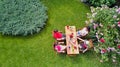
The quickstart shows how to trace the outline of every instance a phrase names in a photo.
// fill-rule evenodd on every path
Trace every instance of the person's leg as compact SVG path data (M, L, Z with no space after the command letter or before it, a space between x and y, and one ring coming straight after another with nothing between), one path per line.
M61 46L61 51L64 51L67 47L68 46Z
M83 49L83 53L84 53L89 49L85 49L84 51Z
M58 38L55 40L60 41L65 40L65 38L61 37L63 38Z
M64 45L64 42L60 41L62 42L58 42L58 44L63 45Z

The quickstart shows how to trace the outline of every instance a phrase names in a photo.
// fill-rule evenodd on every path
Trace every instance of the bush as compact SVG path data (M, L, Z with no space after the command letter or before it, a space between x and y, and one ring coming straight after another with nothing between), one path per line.
M111 6L115 4L116 2L116 0L87 0L87 4L88 3L93 6L98 7L96 6L100 6L104 4L104 5Z
M106 6L102 6L102 7L93 8L92 6L91 10L91 14L87 14L89 19L91 20L85 22L89 22L88 25L90 26L91 30L89 34L90 35L89 38L95 40L93 41L95 45L94 49L95 51L95 52L101 55L101 59L100 62L109 61L115 62L115 63L120 60L117 59L120 57L120 30L119 32L120 26L120 8L110 8Z
M46 11L47 10L46 7L41 4L42 3L38 1L40 0L1 0L0 3L0 31L3 35L7 34L8 35L22 35L24 36L35 33L37 32L37 33L43 28L48 17Z
M102 5L102 7L96 7L98 8L91 7L91 10L92 14L89 14L88 17L90 19L96 21L94 22L99 22L105 25L108 24L106 25L116 23L120 20L120 16L117 11L117 8L110 8L105 5ZM118 9L118 11L119 11L119 10Z

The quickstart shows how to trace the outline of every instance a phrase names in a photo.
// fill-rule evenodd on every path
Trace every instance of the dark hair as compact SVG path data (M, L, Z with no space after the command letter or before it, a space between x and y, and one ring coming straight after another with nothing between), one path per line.
M55 45L54 43L53 48L55 48L56 44Z
M87 29L89 33L90 31L90 26L87 26Z
M58 32L57 28L55 31L54 29L54 32Z
M53 48L54 47L55 49L55 47L58 43L59 42L54 42Z
M54 42L53 49L54 47L54 51L56 51L55 47L58 43L59 42Z

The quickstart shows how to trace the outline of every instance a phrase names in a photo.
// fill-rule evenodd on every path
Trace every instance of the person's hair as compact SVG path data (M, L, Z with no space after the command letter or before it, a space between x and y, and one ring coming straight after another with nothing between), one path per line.
M87 26L87 29L89 33L90 31L90 26Z
M55 31L54 29L54 33L58 32L57 28Z
M54 44L53 47L54 51L56 51L55 48L56 44Z
M53 47L55 51L55 47L58 43L58 42L54 42Z

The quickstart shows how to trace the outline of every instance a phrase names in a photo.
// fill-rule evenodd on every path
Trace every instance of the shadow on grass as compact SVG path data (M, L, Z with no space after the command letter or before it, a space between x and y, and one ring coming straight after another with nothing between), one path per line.
M62 59L64 59L66 62L66 60L73 63L76 64L80 62L81 60L80 59L80 55L74 55L70 56L66 54L61 54L57 55ZM70 60L68 60L68 59L69 59Z
M67 55L66 53L64 54L58 54L58 56L62 59L66 59L67 58L68 59L69 57L69 61L76 64L80 62L84 62L82 61L84 60L88 59L86 60L91 60L95 59L96 61L96 56L98 58L92 50L90 51L85 52L87 53L83 53L79 52L81 53L77 55ZM85 59L83 59L84 57ZM94 56L91 56L92 55Z
M74 63L83 62L85 60L91 60L92 61L97 60L98 63L100 59L100 56L93 51L94 50L90 50L84 53L80 52L80 54L76 55L70 55L72 56L65 54L67 53L63 54L58 54L58 56L62 59L70 58L69 59L70 61ZM91 57L91 55L92 55L92 56Z

